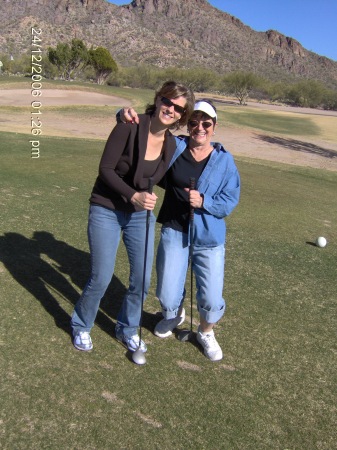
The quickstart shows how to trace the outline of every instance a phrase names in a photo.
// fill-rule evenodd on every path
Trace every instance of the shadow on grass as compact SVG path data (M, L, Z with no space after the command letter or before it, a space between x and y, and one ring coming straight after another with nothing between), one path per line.
M293 139L277 137L273 136L262 135L258 135L257 138L265 142L269 142L269 143L285 147L285 148L299 152L314 154L330 159L337 158L337 152L321 147L311 143L306 142Z
M238 101L234 101L223 99L208 97L209 98L214 102L212 103L217 103L226 105L235 106L240 106L239 102Z
M191 333L190 328L184 328L180 329L174 329L173 333L178 341L185 345L192 345L203 354L203 350L202 346L198 343L197 338L197 332L192 330L192 332ZM185 335L186 339L181 339L182 335Z
M0 259L16 281L38 300L45 309L54 319L56 326L71 335L70 316L62 307L57 298L60 296L67 302L74 306L80 295L74 284L82 291L90 275L90 257L89 253L79 250L60 240L56 240L51 233L43 231L36 231L31 240L17 233L6 233L0 237ZM110 335L114 336L115 324L112 319L116 320L126 289L119 279L114 275L106 294L101 301L100 308L96 318L95 324ZM143 326L152 331L158 320L158 316L143 312ZM46 255L48 260L43 259L40 255Z
M308 245L317 247L316 243L311 241L306 241L307 246Z

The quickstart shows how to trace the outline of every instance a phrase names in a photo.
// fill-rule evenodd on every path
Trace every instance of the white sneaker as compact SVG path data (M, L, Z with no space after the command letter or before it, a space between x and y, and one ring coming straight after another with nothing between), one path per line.
M185 320L185 309L183 308L180 316L178 316L172 319L163 319L155 325L154 333L157 337L164 338L165 338L171 335L173 330L178 326L182 324Z
M76 349L83 351L88 351L92 350L93 346L92 341L90 335L90 333L85 331L76 331L75 333L74 331L74 336L73 345L74 345Z
M140 344L140 348L143 353L147 352L147 347L144 341L142 339L140 343L140 339L137 334L130 337L123 335L117 334L116 332L116 338L123 344L127 347L129 351L133 352L137 350L139 347L139 342Z
M207 357L212 361L217 361L222 359L223 358L223 354L222 350L215 337L213 329L211 332L210 332L203 334L200 330L200 326L198 329L197 336L197 340L201 345L204 349L204 353L206 357Z

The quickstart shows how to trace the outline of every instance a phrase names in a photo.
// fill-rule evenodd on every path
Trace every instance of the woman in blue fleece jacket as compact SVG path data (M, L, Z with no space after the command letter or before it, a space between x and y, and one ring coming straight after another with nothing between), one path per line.
M224 218L230 214L239 202L240 190L240 177L232 156L220 143L211 143L217 121L216 109L210 100L200 100L195 104L194 111L188 122L189 137L176 137L177 148L168 171L161 185L165 188L164 200L157 219L162 225L161 236L157 254L157 289L156 294L160 302L164 318L155 327L154 334L162 339L170 336L175 328L185 321L185 312L183 305L185 294L185 283L189 258L189 224L190 208L194 208L194 221L192 267L196 280L197 291L196 296L200 320L197 335L197 339L204 349L204 355L214 362L223 358L222 350L215 337L213 327L221 318L225 311L225 301L222 296L223 290L225 259L226 226ZM122 112L126 121L132 118L137 121L137 114L132 110ZM195 189L189 189L190 178L195 178Z
M223 358L222 350L215 338L213 327L225 313L225 301L222 296L224 275L226 226L224 218L230 214L238 203L240 192L240 177L232 156L220 143L211 143L217 119L215 106L210 101L198 101L188 124L189 137L177 138L177 148L165 181L165 197L157 219L162 224L161 237L157 254L157 296L161 304L164 319L157 324L154 332L156 336L163 338L170 336L174 328L182 323L186 317L183 305L185 293L184 287L188 268L189 250L189 219L190 207L194 208L193 253L191 261L196 280L197 291L196 296L200 320L197 335L197 339L204 349L204 354L214 362ZM195 189L189 189L189 178L195 178Z

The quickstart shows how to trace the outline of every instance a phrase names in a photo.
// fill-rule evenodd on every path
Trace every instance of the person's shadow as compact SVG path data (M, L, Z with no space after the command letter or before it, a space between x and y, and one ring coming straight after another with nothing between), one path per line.
M78 299L90 275L90 253L77 249L62 241L55 239L51 233L44 231L35 231L31 240L17 233L9 232L0 237L0 259L16 281L38 300L45 309L54 319L56 325L71 335L70 316L58 301L59 297L74 306ZM119 279L114 275L107 292L101 301L95 324L110 335L114 336L115 323L126 289ZM152 315L144 312L143 317L143 325L153 327L153 320ZM78 286L78 291L74 286Z

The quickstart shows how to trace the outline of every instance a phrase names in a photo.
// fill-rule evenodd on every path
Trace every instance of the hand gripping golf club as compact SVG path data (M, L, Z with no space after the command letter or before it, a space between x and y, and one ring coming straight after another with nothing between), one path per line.
M194 208L190 206L189 224L190 238L189 255L190 277L191 282L190 293L190 329L182 329L178 335L178 339L182 342L186 342L191 340L193 336L193 316L192 312L193 304L193 277L192 262L194 246ZM190 177L190 190L195 190L195 178Z
M141 309L140 323L139 340L139 346L137 350L132 354L132 358L133 362L139 365L143 365L146 364L146 359L144 353L141 348L142 331L143 309L145 293L146 264L147 262L148 240L150 222L151 212L150 210L147 210L146 219L146 224L145 247L144 256L143 275L142 286ZM149 177L148 184L148 193L152 194L153 186L153 179Z

